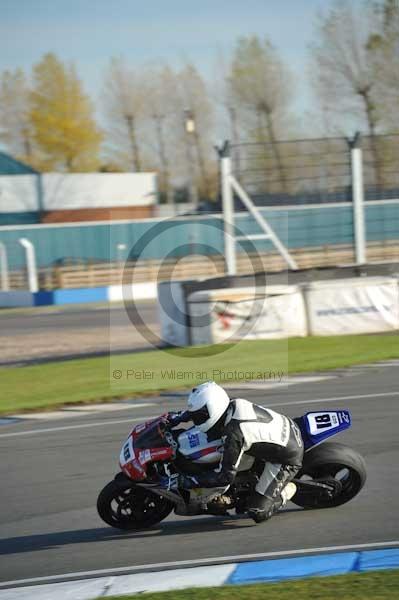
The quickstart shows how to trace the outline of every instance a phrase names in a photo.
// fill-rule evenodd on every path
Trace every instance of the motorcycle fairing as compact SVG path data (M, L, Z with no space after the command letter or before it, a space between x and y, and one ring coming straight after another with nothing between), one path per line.
M162 418L158 418L136 426L132 431L123 445L120 453L119 462L120 467L125 474L131 479L137 481L142 481L146 479L147 475L147 463L159 461L167 461L172 459L174 455L174 450L169 446L163 446L164 442L161 434L160 425ZM154 447L143 447L147 443L153 444Z

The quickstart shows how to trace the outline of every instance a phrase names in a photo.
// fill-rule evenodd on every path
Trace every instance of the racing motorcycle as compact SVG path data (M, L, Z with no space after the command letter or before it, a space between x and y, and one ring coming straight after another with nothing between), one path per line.
M176 514L185 516L206 515L228 516L232 514L245 514L247 499L255 487L263 468L262 462L244 454L234 481L230 488L165 489L162 480L176 473L192 475L217 467L221 459L223 448L222 440L208 440L207 435L194 426L188 429L174 428L172 412L135 426L122 447L119 462L121 470L100 492L97 502L97 509L100 516L108 525L124 530L138 530L148 528L162 521L174 510ZM290 501L306 509L337 507L349 501L359 493L366 480L365 462L361 455L348 446L324 440L351 427L351 414L346 410L310 412L294 420L299 427L305 450L302 468L293 481L298 489Z

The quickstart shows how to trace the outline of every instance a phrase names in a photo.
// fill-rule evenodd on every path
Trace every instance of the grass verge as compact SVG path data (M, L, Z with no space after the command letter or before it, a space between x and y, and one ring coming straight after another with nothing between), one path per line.
M398 598L399 582L399 570L393 570L328 577L310 578L305 580L271 584L238 586L224 586L217 588L200 588L158 593L145 593L146 600L206 600L338 600L391 600ZM142 594L109 598L111 600L132 600L144 596Z
M190 347L179 350L179 357L168 351L160 350L116 356L66 361L23 367L4 368L0 370L0 414L11 414L19 411L49 408L66 404L99 401L150 394L165 390L188 388L200 381L211 379L224 383L249 379L278 379L289 374L325 370L393 358L399 358L399 337L395 335L367 335L302 338L294 338L287 340L272 340L242 341L230 347L224 347L224 351L216 356L213 352L215 347Z

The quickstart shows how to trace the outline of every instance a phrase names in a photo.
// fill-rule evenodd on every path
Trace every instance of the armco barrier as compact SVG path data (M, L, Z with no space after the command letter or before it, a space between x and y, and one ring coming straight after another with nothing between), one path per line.
M7 307L11 308L16 307L29 307L34 306L34 296L31 292L27 291L0 291L0 307Z
M399 568L399 553L398 542L388 542L389 548L374 550L328 553L240 563L228 563L217 565L198 566L190 568L157 571L154 578L154 572L79 579L73 581L16 587L8 585L8 589L0 590L0 600L43 600L43 598L57 598L57 600L66 600L77 597L81 600L93 600L94 598L126 594L162 591L200 587L212 587L224 585L271 583L314 577L340 575ZM8 584L0 584L0 588ZM40 579L35 582L39 584Z
M29 307L39 306L60 305L123 301L123 290L122 286L106 286L108 287L88 288L64 289L49 291L41 291L34 293L26 291L14 291L0 292L0 308ZM134 300L155 299L157 294L156 284L152 282L142 284L134 284L132 288Z

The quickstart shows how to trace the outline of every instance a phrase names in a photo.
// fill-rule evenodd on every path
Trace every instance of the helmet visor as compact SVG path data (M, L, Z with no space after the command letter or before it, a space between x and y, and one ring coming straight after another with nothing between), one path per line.
M195 425L197 426L201 425L207 421L210 417L210 415L207 406L205 406L200 409L196 411L190 412L191 418Z

